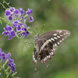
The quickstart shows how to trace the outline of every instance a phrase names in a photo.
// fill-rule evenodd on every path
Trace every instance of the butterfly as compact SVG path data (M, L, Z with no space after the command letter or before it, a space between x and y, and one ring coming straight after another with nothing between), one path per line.
M35 65L36 66L37 66L37 63L38 59L39 59L41 63L47 63L47 68L48 66L48 62L54 55L58 46L70 35L70 31L66 30L56 30L48 32L47 32L43 34L42 34L40 37L38 33L35 37L35 46L33 54L33 61ZM36 67L35 69L36 72Z

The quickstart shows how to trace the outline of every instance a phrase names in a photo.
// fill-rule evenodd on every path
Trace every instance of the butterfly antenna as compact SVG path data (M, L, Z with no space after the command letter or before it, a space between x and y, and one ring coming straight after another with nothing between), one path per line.
M31 27L31 31L35 34L37 34L37 32L35 32Z
M42 30L45 25L44 23L39 33L40 34Z
M33 32L36 34L37 34L34 30Z

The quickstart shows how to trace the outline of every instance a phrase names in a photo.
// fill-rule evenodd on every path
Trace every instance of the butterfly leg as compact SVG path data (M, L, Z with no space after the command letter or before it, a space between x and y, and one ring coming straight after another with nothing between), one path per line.
M49 65L48 61L47 60L47 64L46 62L47 66L48 69Z
M36 66L37 68L37 52L35 48L34 47L33 59L34 65L35 63L35 73L37 71Z

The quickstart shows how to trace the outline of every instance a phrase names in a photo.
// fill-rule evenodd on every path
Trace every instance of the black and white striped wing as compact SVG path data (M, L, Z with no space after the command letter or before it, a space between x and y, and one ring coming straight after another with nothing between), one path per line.
M42 63L46 63L49 59L51 59L53 55L54 55L57 48L57 46L59 46L70 34L71 33L67 30L54 30L56 31L52 31L45 33L39 37L40 43L39 42L40 47L39 58ZM41 43L42 43L42 44L41 45Z

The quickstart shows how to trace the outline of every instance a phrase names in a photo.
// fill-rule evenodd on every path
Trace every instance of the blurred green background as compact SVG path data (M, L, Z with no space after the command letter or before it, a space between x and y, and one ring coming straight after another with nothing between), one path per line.
M4 28L6 25L6 23L4 21L2 25L0 23L0 47L4 50L2 51L7 52L5 53L11 52L12 55L11 56L14 60L16 64L16 69L18 73L17 76L21 78L78 78L78 45L78 0L6 0L10 2L11 6L18 8L22 7L25 11L26 10L29 8L33 9L33 13L32 15L34 18L34 22L30 24L29 25L35 33L32 34L33 37L38 33L41 31L40 35L48 31L50 31L58 29L66 29L70 31L71 31L71 36L67 39L65 40L63 44L59 47L58 48L54 57L49 61L50 65L48 69L46 68L46 64L41 64L39 61L37 68L38 70L35 74L34 69L34 65L32 60L32 56L34 47L34 37L33 40L31 36L27 37L29 38L19 39L15 38L9 41L7 37L6 37L1 34L3 30L3 26ZM3 17L4 14L3 14L5 10L3 9L1 5L0 6L0 17ZM3 74L1 78L5 78L5 75ZM42 26L45 24L44 28L42 30ZM0 0L1 1L3 0Z

